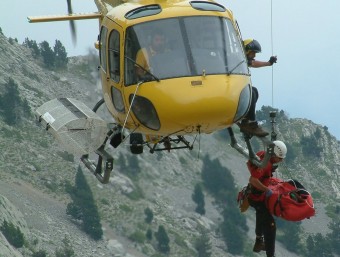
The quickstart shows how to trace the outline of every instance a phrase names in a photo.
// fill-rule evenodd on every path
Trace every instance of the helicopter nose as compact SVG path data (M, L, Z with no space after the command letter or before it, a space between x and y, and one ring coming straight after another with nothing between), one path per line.
M190 87L184 87L183 84L179 84L177 89L172 83L173 90L173 94L169 94L169 90L164 96L159 95L157 100L153 100L159 117L162 128L167 126L176 125L178 130L182 129L188 133L195 133L199 127L201 132L205 132L209 133L219 128L229 127L244 116L248 109L250 101L251 93L249 80L243 76L236 78L221 76L216 76L211 78L203 79L201 83L195 83L194 87L190 81Z

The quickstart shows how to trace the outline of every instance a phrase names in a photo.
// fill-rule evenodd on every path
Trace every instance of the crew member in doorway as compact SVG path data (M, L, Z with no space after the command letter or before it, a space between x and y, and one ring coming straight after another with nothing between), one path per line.
M258 91L256 87L252 87L252 93L251 104L247 114L246 114L244 118L239 125L240 127L240 131L248 134L253 135L260 137L267 136L269 133L263 130L258 124L256 120L256 115L255 113L256 109L256 105L259 95ZM256 54L261 52L261 46L257 40L252 39L248 39L243 42L246 55L248 64L249 67L256 68L271 66L277 62L277 57L272 55L268 61L261 61L255 60Z

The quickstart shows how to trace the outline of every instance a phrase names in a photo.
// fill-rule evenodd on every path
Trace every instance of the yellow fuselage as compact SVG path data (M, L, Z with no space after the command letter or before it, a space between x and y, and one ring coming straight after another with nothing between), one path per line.
M188 76L174 78L162 79L158 81L143 82L136 91L137 83L126 87L123 74L121 74L119 82L111 79L109 73L101 68L101 74L103 86L104 99L109 110L117 122L129 129L146 134L164 136L175 134L180 135L196 133L208 133L231 126L235 121L235 117L239 103L240 94L243 89L251 84L249 74L219 74ZM127 28L136 24L150 21L183 16L221 16L231 20L235 25L232 15L230 11L220 12L196 10L190 6L189 2L170 2L156 2L163 9L159 14L133 19L126 19L124 14L138 7L143 5L143 2L129 3L123 4L112 9L102 21L102 26L105 26L110 31L114 28L121 31L120 41L121 47L120 56L120 67L124 67L126 61L124 44L126 35L125 32ZM153 104L160 122L160 128L156 130L148 128L142 125L131 110L129 113L131 97L136 92L136 96L141 96L147 99ZM125 107L123 112L116 110L112 102L112 87L118 89L121 93ZM250 97L247 104L249 107Z

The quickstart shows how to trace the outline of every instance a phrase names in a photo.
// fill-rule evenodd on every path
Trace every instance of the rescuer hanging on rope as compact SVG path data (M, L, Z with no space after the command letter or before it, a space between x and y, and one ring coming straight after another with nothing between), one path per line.
M250 193L248 197L249 204L256 210L256 227L255 225L256 240L253 249L254 252L266 251L266 257L275 257L275 247L276 227L275 220L267 208L265 202L267 198L271 196L273 192L268 187L270 180L278 165L286 156L287 150L286 145L281 141L274 141L273 154L266 167L262 168L257 167L250 161L246 162L251 175L249 179L250 188ZM256 154L260 159L264 159L265 152L261 151Z
M260 137L268 136L268 132L264 131L258 124L256 120L255 109L256 111L256 103L258 99L259 95L257 88L252 87L252 95L251 104L247 114L246 115L239 125L242 132ZM276 56L271 56L268 62L255 60L256 54L261 52L261 46L257 40L252 39L248 39L243 41L245 51L249 67L256 68L271 66L278 61Z

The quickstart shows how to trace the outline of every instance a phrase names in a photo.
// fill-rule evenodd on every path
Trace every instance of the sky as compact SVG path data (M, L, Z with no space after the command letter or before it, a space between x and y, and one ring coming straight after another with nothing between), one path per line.
M268 60L272 53L278 57L277 63L272 67L256 69L251 69L253 85L259 89L260 97L257 105L258 109L263 105L267 105L284 110L292 118L305 118L323 126L327 126L331 134L340 139L340 122L339 115L337 110L340 96L340 83L339 79L340 57L340 17L337 12L340 8L340 1L334 0L300 0L296 1L290 0L283 1L267 0L238 0L228 1L224 0L220 2L231 9L239 24L244 39L249 38L257 39L262 47L262 52L257 55L256 60Z
M64 45L69 56L80 55L84 55L88 53L88 49L90 48L94 49L94 44L98 36L98 31L99 24L97 20L88 20L76 21L77 35L77 41L76 45L73 44L68 21L39 23L29 23L27 19L28 16L37 16L52 15L67 14L67 0L32 0L28 1L24 0L0 0L0 26L7 37L17 38L21 44L27 36L30 39L35 40L39 43L45 40L49 42L52 47L56 39L60 40ZM89 13L98 11L96 6L93 0L72 0L73 13ZM10 10L14 10L15 11L11 13Z
M272 54L278 56L278 62L274 66L251 70L253 85L258 88L260 95L257 105L258 109L264 105L273 107L285 111L290 118L305 118L328 128L330 133L340 139L340 118L337 110L340 96L340 85L338 73L340 69L340 16L338 12L340 5L340 0L288 0L284 1L272 0L217 0L232 11L241 29L243 39L253 38L260 42L263 51L257 55L256 59L267 61ZM86 54L93 47L98 35L98 22L94 20L76 22L78 39L77 44L73 45L68 22L31 24L27 22L27 16L34 16L54 14L65 14L67 10L66 0L1 0L0 7L0 26L7 37L17 38L20 43L27 37L38 42L46 40L53 46L56 39L61 40L70 56ZM73 12L78 13L84 13L97 11L93 0L73 0ZM10 10L15 10L11 14Z

